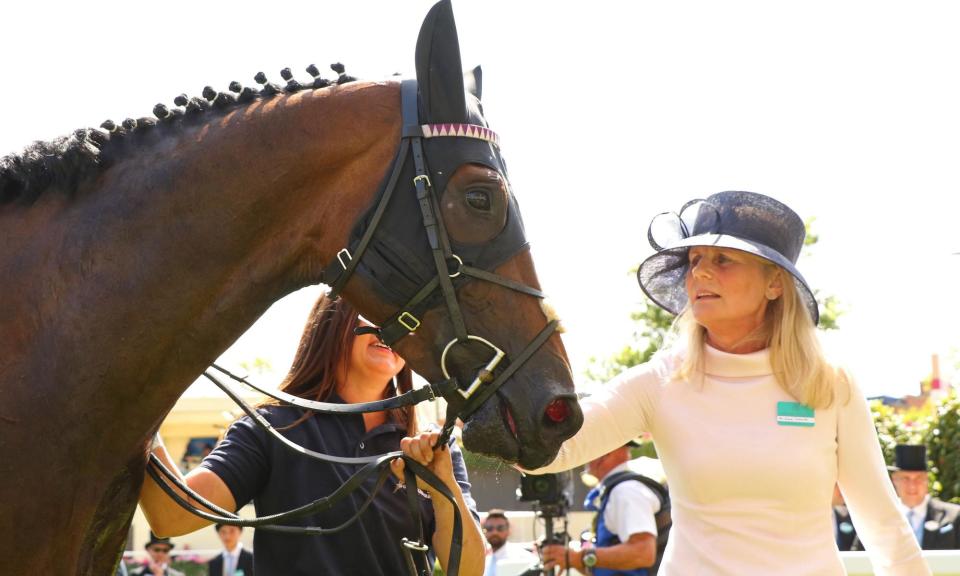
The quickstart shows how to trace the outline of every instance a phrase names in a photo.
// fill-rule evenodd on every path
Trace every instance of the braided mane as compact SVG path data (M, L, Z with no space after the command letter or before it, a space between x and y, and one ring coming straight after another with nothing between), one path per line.
M159 102L153 109L154 117L128 118L118 124L108 119L98 128L83 128L48 142L40 141L31 144L18 154L13 154L0 158L0 205L9 204L31 205L47 190L56 190L70 197L74 196L84 183L92 179L129 151L143 148L137 145L149 140L148 136L207 121L216 113L222 114L237 106L278 95L342 84L357 80L345 73L345 65L334 62L330 67L339 77L333 81L322 78L317 67L312 64L305 69L312 77L312 82L302 83L294 79L290 68L281 69L281 77L287 82L283 86L269 81L263 72L256 73L255 80L262 86L258 89L245 87L236 81L230 83L228 92L219 92L208 85L202 90L202 98L181 94L174 99L175 107L170 108Z

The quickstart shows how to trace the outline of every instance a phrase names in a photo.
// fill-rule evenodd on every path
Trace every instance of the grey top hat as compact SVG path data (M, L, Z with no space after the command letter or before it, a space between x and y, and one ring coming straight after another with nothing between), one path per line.
M645 294L659 306L674 314L679 314L688 303L684 280L688 269L688 248L696 246L720 247L740 250L767 260L781 267L793 276L797 290L815 325L819 320L818 307L813 293L795 265L802 248L806 231L802 219L786 205L768 196L747 191L728 191L714 194L705 199L692 200L683 206L679 213L666 212L655 216L648 229L648 241L658 251L642 262L637 273L640 285Z
M926 445L910 445L902 444L895 446L895 462L893 466L888 466L888 471L927 471L926 450Z

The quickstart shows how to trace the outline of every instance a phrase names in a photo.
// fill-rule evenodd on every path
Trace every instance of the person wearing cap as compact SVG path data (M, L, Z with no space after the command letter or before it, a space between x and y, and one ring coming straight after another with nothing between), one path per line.
M895 465L889 467L892 482L901 502L904 515L922 548L926 550L944 550L960 548L960 506L931 497L928 490L928 476L926 456L926 447L922 445L896 445L895 450Z
M132 571L130 576L186 576L183 572L174 569L169 566L171 559L170 554L174 545L169 538L158 538L151 530L149 541L144 545L148 555L148 563Z
M594 539L593 546L583 546L579 550L560 544L542 546L541 553L544 563L563 569L569 567L598 576L645 576L657 574L659 553L663 552L670 527L669 493L661 484L630 469L630 443L615 449L587 463L587 474L599 483L588 492L584 507L595 514L593 525Z
M577 434L563 444L554 463L533 472L554 472L579 466L645 432L650 432L670 483L673 524L659 572L660 576L715 575L841 576L845 573L833 535L830 511L834 483L840 484L858 531L878 576L917 576L931 573L897 504L864 394L848 372L826 360L816 333L818 310L814 294L796 266L806 234L803 220L785 204L759 193L732 191L689 202L680 211L655 217L646 235L656 252L642 262L637 272L641 288L656 304L676 315L678 338L661 349L648 363L627 370L581 403L585 422Z

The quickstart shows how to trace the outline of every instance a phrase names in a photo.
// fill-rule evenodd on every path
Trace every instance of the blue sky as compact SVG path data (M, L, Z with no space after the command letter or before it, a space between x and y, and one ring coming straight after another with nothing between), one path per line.
M568 325L565 341L576 371L583 371L588 357L612 354L630 337L629 314L643 298L629 270L652 251L645 241L646 223L658 212L678 209L686 200L727 189L750 189L782 199L804 217L814 217L821 242L799 266L814 287L840 298L849 310L827 342L851 365L868 394L910 394L929 371L931 354L957 359L960 310L955 294L960 283L960 193L960 82L958 70L960 7L952 3L836 2L520 2L455 0L464 66L484 65L484 104L492 127L500 134L542 282ZM105 119L147 115L157 101L169 104L180 91L197 95L206 83L223 89L234 78L249 83L259 69L278 79L280 68L344 61L352 74L371 79L412 72L415 37L430 1L355 2L160 5L131 2L70 3L36 1L5 8L6 33L0 39L7 88L0 97L0 155ZM304 316L318 290L314 287L280 302L224 357L228 363L263 356L281 373L292 355Z

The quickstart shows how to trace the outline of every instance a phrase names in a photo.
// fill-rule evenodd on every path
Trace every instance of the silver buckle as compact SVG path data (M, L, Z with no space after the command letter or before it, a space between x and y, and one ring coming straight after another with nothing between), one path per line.
M465 391L458 387L458 392L462 395L464 399L468 399L484 384L491 379L493 372L504 357L505 353L497 347L487 340L481 337L472 335L467 335L467 339L476 340L486 345L495 351L495 355L482 369L478 371L477 375ZM445 378L451 379L445 361L450 348L459 341L455 339L448 343L443 352L441 358L441 368Z
M432 184L428 175L424 174L414 176L413 182L415 186L420 180L424 181L427 188L432 188Z
M410 576L417 576L418 574L416 563L414 560L411 549L423 554L424 562L429 565L429 559L427 554L429 547L417 541L411 541L405 537L401 539L404 555Z
M430 550L428 546L417 541L408 540L405 536L402 540L402 545L407 548L421 552L426 552Z
M408 312L404 310L397 319L397 322L403 326L410 332L415 332L421 323L418 319Z
M451 258L455 259L458 262L458 266L456 272L452 274L448 273L449 278L455 278L459 276L461 272L463 266L463 262L461 258L455 254L451 254Z
M347 267L347 263L351 261L352 257L347 248L345 248L340 250L337 254L337 259L345 271ZM346 263L344 260L344 255L346 258Z

